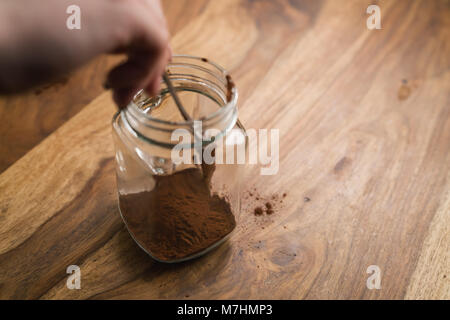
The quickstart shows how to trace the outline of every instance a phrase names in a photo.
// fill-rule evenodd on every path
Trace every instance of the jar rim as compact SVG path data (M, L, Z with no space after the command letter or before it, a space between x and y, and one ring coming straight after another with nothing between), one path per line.
M225 78L228 83L223 83L227 88L230 98L226 101L225 105L204 117L200 120L203 122L207 122L216 118L218 118L225 114L235 107L237 103L238 95L237 88L233 85L229 87L229 84L232 80L228 72L218 64L206 58L184 54L173 54L171 63L170 61L168 65L177 64L175 60L179 58L190 59L204 63L206 63L215 68ZM133 98L132 100L125 109L129 108L136 112L141 116L143 116L146 120L163 125L176 126L192 126L195 121L199 121L200 119L195 119L183 121L173 121L156 118L145 112L135 103L135 97L139 95L143 90L142 88Z

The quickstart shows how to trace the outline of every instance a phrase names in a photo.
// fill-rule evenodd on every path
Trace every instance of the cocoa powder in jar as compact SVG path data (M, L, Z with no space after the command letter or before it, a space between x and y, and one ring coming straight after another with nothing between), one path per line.
M229 203L226 198L211 193L210 182L210 177L205 177L202 171L198 168L189 168L170 175L153 176L155 183L153 190L133 194L119 195L119 200L121 212L130 232L138 243L155 258L162 261L173 261L180 260L201 252L222 239L236 227L236 221Z

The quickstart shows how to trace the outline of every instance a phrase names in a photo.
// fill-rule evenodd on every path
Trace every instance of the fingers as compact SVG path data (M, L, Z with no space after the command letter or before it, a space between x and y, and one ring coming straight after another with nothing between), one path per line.
M124 108L131 100L141 84L146 82L145 81L148 76L148 71L152 64L141 61L136 57L130 57L127 61L117 66L109 72L105 85L105 89L112 89L114 92L113 97L119 109Z
M148 75L148 72L151 67L149 63L146 65L134 59L128 59L127 61L119 65L114 68L109 72L105 86L108 89L119 89L127 87L137 87L139 83L143 82Z
M132 21L130 29L131 35L126 42L120 44L112 51L118 53L120 52L128 54L128 60L111 70L105 83L105 88L114 90L113 97L119 108L125 108L133 97L140 89L144 89L151 95L157 95L160 89L161 78L166 66L172 55L169 45L169 36L166 21L159 0L142 0L139 2L135 2L136 8L127 8L128 15L127 21Z
M128 104L132 99L136 93L135 88L122 88L120 89L115 89L113 93L113 99L114 101L117 105L119 109L120 110L126 107Z
M151 54L143 54L133 55L125 62L112 69L108 75L105 85L105 89L112 89L114 92L113 98L120 109L126 107L133 97L140 89L144 88L149 95L155 95L159 93L162 75L171 56L171 50L167 47L162 56L158 58Z
M168 62L171 60L172 54L170 47L168 46L165 51L165 53L163 57L160 61L155 70L156 70L155 74L151 77L148 83L144 88L148 94L153 95L155 95L159 93L161 84L162 76L166 68Z

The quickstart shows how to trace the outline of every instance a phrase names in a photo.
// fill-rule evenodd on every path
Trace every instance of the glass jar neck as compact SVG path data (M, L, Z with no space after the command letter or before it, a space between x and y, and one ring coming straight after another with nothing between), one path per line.
M172 148L179 143L172 140L172 133L178 129L184 129L191 135L192 147L199 138L194 136L194 127L201 130L202 136L202 144L207 144L211 140L205 138L205 133L209 133L209 137L217 137L217 135L224 135L235 126L238 117L237 104L238 94L230 76L219 66L203 58L188 56L181 56L175 55L167 68L169 76L187 111L192 113L193 121L185 121L181 119L165 84L162 83L160 94L154 97L149 97L142 90L136 95L131 103L120 113L125 129L130 134L143 141L167 148Z

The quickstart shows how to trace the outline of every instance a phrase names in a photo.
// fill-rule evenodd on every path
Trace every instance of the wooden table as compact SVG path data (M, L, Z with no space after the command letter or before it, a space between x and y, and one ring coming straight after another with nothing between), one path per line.
M174 52L206 56L231 71L240 92L240 119L249 128L280 128L280 170L276 176L260 176L258 166L249 166L244 191L256 187L263 197L287 191L283 205L271 216L254 217L251 204L245 196L238 230L231 240L206 256L190 262L172 265L156 263L137 247L125 229L118 213L110 121L115 109L109 93L100 94L103 77L113 60L98 59L65 81L22 96L2 99L0 107L3 123L1 130L2 170L6 169L0 176L0 297L35 299L183 298L382 299L450 299L450 1L375 1L381 8L381 30L368 30L366 8L373 1L299 1L277 0L177 1L164 2L173 37ZM66 286L68 265L78 265L81 269L81 290L69 290ZM381 289L369 289L366 285L370 265L377 265L381 273Z

